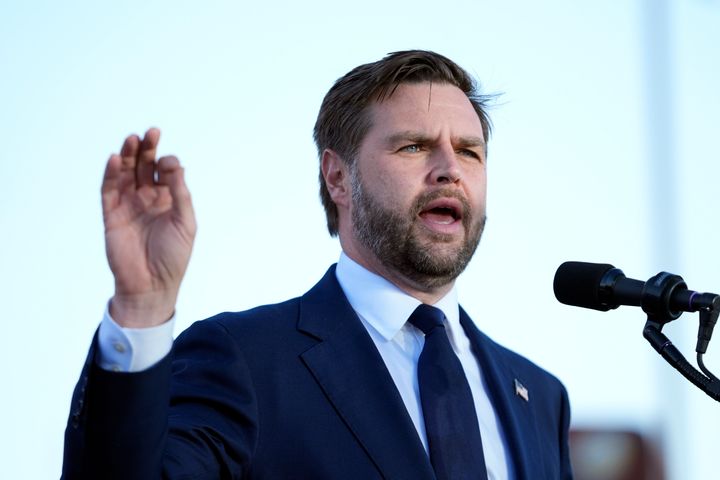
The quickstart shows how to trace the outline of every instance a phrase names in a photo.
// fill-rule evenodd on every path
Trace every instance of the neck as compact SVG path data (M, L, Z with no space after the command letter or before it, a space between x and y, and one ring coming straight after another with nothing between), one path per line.
M374 255L362 255L354 249L347 247L341 240L341 245L345 254L354 261L371 272L384 278L391 283L407 294L425 304L433 305L445 296L454 286L454 280L439 286L430 287L418 283L381 263Z

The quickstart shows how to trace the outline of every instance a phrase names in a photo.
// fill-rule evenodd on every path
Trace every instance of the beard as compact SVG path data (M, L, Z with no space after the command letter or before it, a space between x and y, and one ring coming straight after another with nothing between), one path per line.
M382 265L401 274L426 290L446 285L457 278L467 266L479 243L484 227L486 218L483 210L479 214L479 218L475 219L468 201L456 191L448 188L435 190L420 194L405 213L385 207L364 188L360 175L356 168L351 168L352 204L352 229L359 242L375 255ZM419 215L428 203L440 197L452 197L462 202L462 221L464 228L464 237L461 243L456 244L454 235L431 232L419 224Z

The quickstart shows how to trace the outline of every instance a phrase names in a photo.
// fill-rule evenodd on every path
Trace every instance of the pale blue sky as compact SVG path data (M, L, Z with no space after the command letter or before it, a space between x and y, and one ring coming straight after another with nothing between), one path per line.
M564 307L553 300L551 284L554 271L563 260L611 261L632 277L645 279L661 270L677 271L695 289L720 291L720 229L716 227L720 95L720 2L712 0L586 2L569 0L459 1L273 2L216 1L14 2L0 2L0 239L0 303L4 317L0 356L5 387L0 403L6 433L0 441L0 478L54 479L60 470L63 433L71 392L113 283L104 259L99 187L105 160L127 134L158 125L163 131L160 152L177 154L186 167L199 221L199 235L178 308L178 329L222 310L236 310L303 294L338 256L338 243L327 236L317 193L317 159L310 133L321 99L334 80L351 68L399 49L426 48L448 55L478 77L487 92L503 92L491 113L495 124L489 159L489 222L478 254L459 284L462 303L488 334L558 375L570 391L575 426L628 426L665 440L673 478L698 479L709 471L720 407L668 368L641 337L643 317L630 309L603 314ZM669 62L667 84L647 74L648 50L662 45L644 40L648 5L668 5L667 47L658 52ZM691 358L695 318L689 316L668 332ZM665 173L672 173L673 197L659 207L655 199ZM659 171L652 145L669 145L672 169ZM649 97L661 85L668 85L667 108L649 108ZM671 138L652 138L658 110ZM670 244L657 222L665 217L674 227ZM707 365L720 371L720 358L711 344ZM682 445L692 437L694 450Z

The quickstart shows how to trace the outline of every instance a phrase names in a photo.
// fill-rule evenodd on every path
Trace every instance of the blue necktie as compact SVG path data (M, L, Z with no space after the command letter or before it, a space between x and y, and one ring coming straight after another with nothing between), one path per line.
M452 349L443 322L445 317L442 311L434 307L422 304L413 312L408 321L425 333L425 343L418 361L418 381L431 463L438 480L470 480L487 479L487 474L477 417L471 391L459 359Z

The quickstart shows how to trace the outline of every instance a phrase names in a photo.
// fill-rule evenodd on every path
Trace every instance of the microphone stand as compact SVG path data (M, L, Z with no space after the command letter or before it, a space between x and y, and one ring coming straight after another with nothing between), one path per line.
M643 290L641 306L647 314L647 321L644 327L643 335L653 347L664 359L687 379L715 400L720 402L720 380L704 366L702 357L706 352L715 325L720 315L720 296L712 293L702 293L692 292L689 302L688 311L699 311L699 320L698 340L696 348L698 365L703 372L698 371L682 354L662 332L662 328L665 324L678 318L682 312L672 310L669 305L672 292L676 288L687 288L682 277L665 272L661 272L647 281Z

